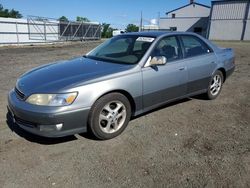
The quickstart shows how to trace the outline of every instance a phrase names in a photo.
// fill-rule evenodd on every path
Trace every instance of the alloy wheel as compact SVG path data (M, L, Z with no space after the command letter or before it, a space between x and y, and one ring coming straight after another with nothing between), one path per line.
M217 74L213 77L212 82L210 86L210 89L211 95L215 96L220 92L222 85L222 79L220 75Z
M112 101L105 105L101 111L99 117L99 126L103 132L110 134L118 131L123 125L126 119L127 114L125 105L122 102L118 101Z

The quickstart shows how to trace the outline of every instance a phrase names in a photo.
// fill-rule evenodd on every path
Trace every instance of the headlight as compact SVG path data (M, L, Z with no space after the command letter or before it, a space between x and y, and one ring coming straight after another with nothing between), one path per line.
M28 97L26 101L27 102L31 104L45 106L64 106L69 105L73 103L77 96L77 92L72 92L74 93L56 94L34 94Z

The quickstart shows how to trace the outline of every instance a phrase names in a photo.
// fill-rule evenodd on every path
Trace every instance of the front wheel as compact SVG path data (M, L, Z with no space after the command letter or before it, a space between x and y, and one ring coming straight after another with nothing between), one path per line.
M128 124L129 121L131 116L131 108L130 103L127 98L123 95L119 93L111 93L102 97L96 101L92 108L90 112L88 123L92 133L99 139L104 140L113 138L121 134Z
M212 100L213 99L217 98L221 91L223 83L224 80L223 75L221 71L217 70L213 75L211 79L209 84L207 93L206 94L208 99Z

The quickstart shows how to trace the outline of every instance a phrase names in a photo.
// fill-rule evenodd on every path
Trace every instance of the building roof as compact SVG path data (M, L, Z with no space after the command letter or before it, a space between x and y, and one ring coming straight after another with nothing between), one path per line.
M215 3L219 3L222 2L220 3L229 2L250 2L250 0L213 0L212 3L212 4Z
M167 15L170 13L178 10L186 7L190 5L194 5L193 4L205 7L206 8L211 8L211 7L206 5L194 2L192 3L190 3L181 7L175 9L168 12L166 12L166 16Z

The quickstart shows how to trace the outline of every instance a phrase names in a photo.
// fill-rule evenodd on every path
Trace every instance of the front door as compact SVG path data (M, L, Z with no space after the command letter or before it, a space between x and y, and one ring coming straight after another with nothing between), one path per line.
M150 58L158 56L165 56L168 62L164 65L145 67L142 69L143 81L143 99L144 111L158 105L166 102L180 97L187 94L187 70L186 63L182 57L182 52L178 41L175 36L169 36L171 37L166 37L159 41L152 53Z

